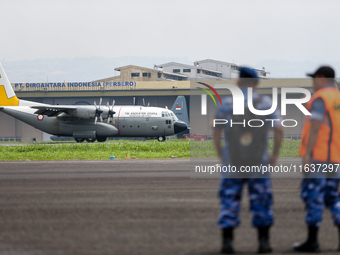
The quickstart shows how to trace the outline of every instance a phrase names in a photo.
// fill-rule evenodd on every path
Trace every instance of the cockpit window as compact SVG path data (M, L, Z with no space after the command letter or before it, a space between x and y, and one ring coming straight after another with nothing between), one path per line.
M162 117L166 117L171 118L172 116L173 120L173 121L177 121L178 119L176 115L171 111L162 111Z
M176 122L178 119L176 115L173 113L175 112L169 111L169 117L172 117L173 118L173 122Z
M169 113L166 111L162 111L162 117L170 117L170 113Z

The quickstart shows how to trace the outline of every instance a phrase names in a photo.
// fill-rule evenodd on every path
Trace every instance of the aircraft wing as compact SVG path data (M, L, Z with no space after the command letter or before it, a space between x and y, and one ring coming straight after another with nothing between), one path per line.
M68 113L69 110L76 110L77 108L78 107L70 106L58 106L53 105L49 106L31 106L31 108L36 109L38 110L34 113L37 114L46 115L50 117L52 116L56 116L60 114L61 113Z

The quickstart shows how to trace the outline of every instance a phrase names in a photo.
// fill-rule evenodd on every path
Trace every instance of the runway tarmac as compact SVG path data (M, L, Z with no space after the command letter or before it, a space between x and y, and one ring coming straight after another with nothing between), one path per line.
M190 178L190 164L188 159L156 160L79 161L56 161L0 162L0 254L132 254L218 254L220 247L220 232L216 225L216 221L219 211L219 205L217 197L218 179ZM306 236L306 230L304 222L304 209L299 192L300 179L273 179L275 224L271 232L274 254L292 254L291 246L296 241L303 241ZM244 190L241 214L243 221L239 229L235 233L235 250L241 254L254 254L257 249L257 238L255 229L251 228L251 217L248 211L247 191ZM329 212L325 212L320 235L321 249L328 254L334 254L338 245L338 230L333 226Z

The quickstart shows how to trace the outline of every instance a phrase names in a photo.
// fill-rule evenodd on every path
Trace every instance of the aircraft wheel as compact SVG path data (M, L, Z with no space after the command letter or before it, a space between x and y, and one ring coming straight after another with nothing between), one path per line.
M87 138L86 141L90 143L92 143L96 141L96 139L94 138Z
M100 142L105 142L107 138L108 137L97 137L97 141Z
M158 137L158 141L160 142L164 142L166 138L164 137L166 136L160 136L162 137Z
M75 138L75 141L78 143L80 143L84 141L86 139L82 138Z

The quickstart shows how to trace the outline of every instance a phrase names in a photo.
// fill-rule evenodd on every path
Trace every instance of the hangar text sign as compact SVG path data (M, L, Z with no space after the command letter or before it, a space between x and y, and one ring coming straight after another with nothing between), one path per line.
M135 88L136 86L136 82L134 81L128 81L124 82L81 82L47 83L15 83L14 86L12 85L16 91L25 90L29 91L30 90L97 90L102 88L111 89L124 89L124 88L128 89Z

